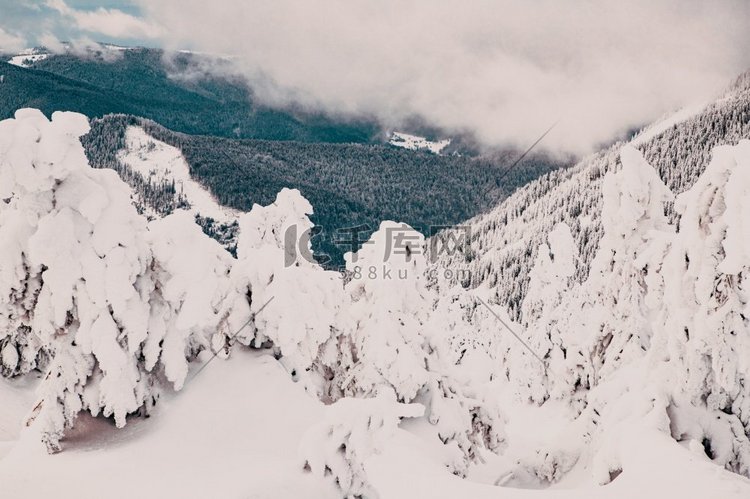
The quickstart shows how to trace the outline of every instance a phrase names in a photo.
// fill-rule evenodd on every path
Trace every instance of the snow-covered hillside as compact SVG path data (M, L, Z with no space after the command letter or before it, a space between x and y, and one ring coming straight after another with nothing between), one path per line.
M471 229L470 251L441 256L441 267L453 270L451 285L460 280L465 287L488 286L493 289L493 301L509 309L511 316L519 319L521 305L529 284L529 275L539 247L559 222L565 222L570 228L580 255L576 268L576 279L581 282L587 275L602 234L602 184L606 173L619 168L619 152L624 143L618 143L607 149L585 158L571 168L553 171L526 185L491 211L466 222ZM713 147L724 144L735 144L741 139L750 137L750 73L746 73L723 95L696 114L694 109L680 112L645 129L633 142L673 192L680 193L693 185L710 161Z
M426 150L436 154L440 153L451 143L451 139L446 139L438 141L431 141L426 138L401 132L393 132L389 140L389 144L400 147L412 150Z
M11 56L7 61L10 64L25 68L33 67L36 63L44 60L52 56L63 54L73 55L84 58L99 57L106 61L110 61L114 58L119 57L123 51L132 50L132 48L112 44L92 42L84 39L74 43L66 42L60 42L52 49L45 47L37 47L25 49Z
M748 375L747 276L750 256L743 251L749 185L746 176L750 154L750 114L750 81L745 74L724 96L694 116L650 128L662 130L646 141L644 134L629 145L620 144L584 160L570 170L555 172L527 185L494 210L471 221L472 238L469 250L443 256L434 275L444 276L449 269L453 278L433 280L441 298L437 308L457 317L449 323L456 349L477 348L484 350L500 365L519 399L544 407L560 403L570 411L572 427L582 425L579 443L547 442L538 451L545 458L531 467L540 478L556 480L585 466L603 483L618 475L623 451L611 449L623 422L637 420L668 436L703 458L747 477L750 463L750 421L744 380ZM515 327L533 352L544 359L544 366L492 318L491 314L465 295L487 296L493 306L519 320Z
M272 204L241 215L236 259L200 230L192 214L181 210L150 222L131 205L131 190L111 169L91 170L78 139L89 128L84 116L57 112L50 121L37 111L23 110L0 124L0 339L4 403L0 484L10 496L108 496L251 497L562 497L746 497L750 494L748 426L747 359L746 283L750 254L747 244L750 142L719 149L707 171L674 203L684 229L678 233L662 207L673 195L638 151L629 146L616 153L622 165L603 176L602 230L586 281L576 280L577 246L568 226L556 224L536 256L520 324L496 310L545 362L542 366L480 303L497 297L487 281L468 291L437 274L438 286L428 287L424 277L432 273L423 236L404 225L386 221L357 254L347 254L347 277L309 262L288 239L291 226L300 234L311 227L312 206L296 191L283 189ZM180 159L132 130L133 168L173 176ZM408 246L382 260L396 230ZM148 167L148 155L157 151L161 164Z
M43 60L49 56L49 53L40 49L27 49L14 56L7 60L8 63L21 67L30 67L35 62Z
M131 126L126 129L125 142L126 146L118 155L118 159L149 182L155 184L164 184L168 183L173 185L177 196L183 198L187 205L187 210L192 214L212 218L220 223L231 224L237 220L239 213L235 210L219 205L208 190L191 178L188 165L181 153L178 149L155 139L150 136L140 127ZM147 207L147 202L142 204Z

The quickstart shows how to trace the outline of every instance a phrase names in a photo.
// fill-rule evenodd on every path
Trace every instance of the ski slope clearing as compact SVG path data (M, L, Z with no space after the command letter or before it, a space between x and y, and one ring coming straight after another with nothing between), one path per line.
M23 53L12 57L6 62L17 66L26 68L32 66L36 62L46 59L50 55L45 53L34 53L32 50L27 53Z
M446 139L438 141L431 141L423 137L413 135L401 132L393 132L391 139L389 140L389 144L411 150L426 150L436 154L440 154L442 150L446 148L451 143L451 139Z
M178 149L155 139L150 136L140 127L131 126L126 129L126 149L119 152L118 157L122 162L154 183L173 182L178 193L182 194L187 200L190 206L189 211L194 214L199 214L204 217L210 217L221 223L230 223L238 218L239 212L221 205L217 202L209 191L191 177L189 167L182 154Z

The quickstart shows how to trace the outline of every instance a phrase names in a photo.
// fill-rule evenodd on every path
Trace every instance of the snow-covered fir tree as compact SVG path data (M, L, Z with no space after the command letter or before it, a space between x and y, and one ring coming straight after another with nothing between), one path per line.
M749 239L750 201L750 141L742 141L736 146L717 147L711 162L694 186L676 199L675 208L680 215L680 228L664 265L665 298L659 312L657 327L662 336L658 357L680 367L671 379L676 401L673 412L680 428L677 432L702 441L713 459L720 464L746 475L750 473L750 396L745 380L750 376L750 364L744 354L750 350L750 323L748 319L748 294L746 281L750 262ZM698 406L717 415L692 426L682 412L686 411L686 406Z
M343 282L338 272L324 270L313 261L310 239L313 225L308 217L313 213L312 205L297 190L281 189L274 203L265 207L255 205L250 212L242 216L239 221L238 258L231 275L239 301L232 307L238 315L241 309L249 307L244 313L252 323L237 335L239 342L256 347L270 346L294 377L308 384L315 381L307 374L320 354L321 345L328 341L338 322L338 315L344 300ZM263 314L257 314L263 306Z
M571 330L578 329L582 336L576 339L568 352L569 358L582 367L580 383L584 386L593 386L604 376L615 371L623 362L640 356L648 349L651 335L646 300L652 286L658 281L658 269L650 260L654 254L664 250L665 234L671 230L664 212L665 203L672 199L672 193L664 184L655 171L635 148L624 146L621 152L622 169L608 173L604 180L603 191L604 204L602 214L603 233L598 252L592 263L590 275L579 291L580 310L571 310L572 320L563 326Z
M9 140L2 149L0 172L4 193L0 217L20 221L3 226L3 230L14 231L14 243L2 247L13 267L4 267L2 298L5 372L16 373L33 368L44 369L45 374L31 418L51 452L60 450L60 439L81 410L112 417L120 428L129 414L148 411L158 397L160 382L167 380L179 390L187 373L186 361L208 345L210 336L222 332L229 313L222 307L232 289L229 282L230 256L216 243L205 237L189 216L178 212L149 226L131 204L130 191L114 171L90 169L78 139L89 128L85 116L69 113L54 113L51 122L38 111L22 110L12 119L1 123ZM50 356L49 364L39 361Z
M38 291L29 297L29 327L52 356L33 417L39 420L45 440L51 450L57 450L62 433L82 408L114 416L119 426L125 425L125 415L138 409L148 396L148 380L139 374L136 357L139 346L147 334L150 253L145 238L145 221L139 217L130 203L128 190L113 171L94 171L88 168L78 137L89 128L85 116L57 112L49 122L39 111L21 110L15 120L3 122L7 136L15 138L2 157L4 215L27 219L26 238L19 241L18 249L24 252L15 260L20 263L13 280L5 285L11 289L28 289L25 283L38 279Z
M403 418L415 418L423 415L424 407L419 404L405 404L397 402L394 390L385 388L373 397L362 399L350 397L343 398L327 407L325 419L309 429L300 445L300 453L303 463L303 468L317 475L332 478L345 498L376 497L377 493L370 485L364 462L370 457L381 452L384 445L393 436Z
M528 290L522 306L523 323L530 347L544 360L544 365L532 355L507 355L512 381L518 385L520 390L536 403L543 403L549 396L550 384L557 381L555 375L551 376L547 369L556 370L562 368L567 354L566 336L571 333L561 328L561 320L564 314L561 309L565 299L575 283L574 277L578 260L577 247L567 224L561 222L549 233L548 243L543 243L538 250L534 266L530 273L530 281Z

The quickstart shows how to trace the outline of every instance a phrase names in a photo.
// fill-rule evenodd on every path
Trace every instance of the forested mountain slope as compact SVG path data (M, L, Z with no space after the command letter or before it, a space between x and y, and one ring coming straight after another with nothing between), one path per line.
M0 118L12 117L17 109L28 107L38 108L48 115L57 110L74 109L89 116L99 116L109 112L126 112L131 108L116 96L94 85L46 72L20 67L0 61L0 75L2 79L0 86Z
M312 220L325 231L313 238L313 246L325 263L325 254L331 258L328 264L341 265L343 253L353 250L352 240L355 248L367 239L383 220L398 220L409 224L428 235L432 227L443 227L461 222L488 208L495 200L504 198L518 187L559 166L558 162L541 155L527 159L506 175L505 166L513 159L509 154L493 159L447 156L380 145L311 143L284 141L238 140L176 133L148 120L120 115L93 120L91 131L83 140L89 160L94 167L113 168L136 189L149 207L162 214L169 213L182 202L172 184L146 179L131 170L118 159L118 153L126 148L125 138L128 127L141 127L156 140L180 149L189 166L191 175L214 195L220 204L242 211L249 211L254 204L269 205L282 188L296 188L312 203L315 213ZM357 228L356 235L342 229Z
M469 251L442 255L439 265L452 269L453 275L462 278L461 284L466 287L488 286L494 289L494 301L508 307L510 314L518 319L521 312L520 307L527 290L530 271L539 247L556 224L564 221L570 228L580 254L575 276L579 282L586 277L601 236L602 180L606 172L619 169L619 151L623 144L618 143L605 150L584 159L572 168L553 171L526 185L494 209L467 222L472 231ZM651 137L646 128L641 138L635 137L633 142L655 168L667 186L677 194L690 187L708 164L713 146L725 144L735 144L741 139L750 137L750 73L744 73L722 96L695 115L671 126Z

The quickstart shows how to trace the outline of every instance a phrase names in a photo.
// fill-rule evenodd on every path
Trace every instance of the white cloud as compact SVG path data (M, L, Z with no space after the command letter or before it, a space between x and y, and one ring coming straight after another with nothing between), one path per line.
M0 50L10 51L12 52L21 50L25 47L26 43L25 39L15 34L12 34L4 30L0 26Z
M108 50L99 43L85 36L78 37L64 43L51 33L44 33L38 39L39 43L52 53L57 54L73 54L81 58L89 58L95 56L101 60L109 62L121 59L124 55L122 51L118 50Z
M388 124L416 114L441 127L474 131L483 142L529 144L558 117L561 122L543 142L557 149L580 152L676 107L709 97L750 63L749 7L743 0L721 0L708 5L698 1L655 0L560 2L556 0L525 2L518 0L415 0L409 1L321 0L313 2L298 0L162 0L158 2L138 0L149 21L170 28L162 33L165 45L231 55L266 100L287 102L290 98L304 104L341 112L374 114Z
M148 38L153 39L162 36L164 31L160 25L126 13L116 9L99 8L95 10L79 10L71 8L62 0L47 0L46 5L64 16L74 20L77 28L86 32L102 34L110 37L122 39L139 39Z
M52 53L66 53L66 47L57 37L50 33L45 33L38 37L39 43Z

